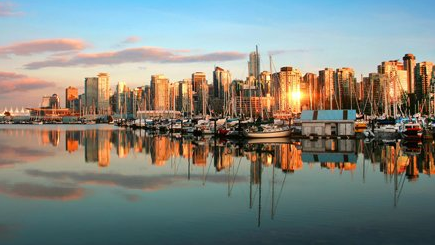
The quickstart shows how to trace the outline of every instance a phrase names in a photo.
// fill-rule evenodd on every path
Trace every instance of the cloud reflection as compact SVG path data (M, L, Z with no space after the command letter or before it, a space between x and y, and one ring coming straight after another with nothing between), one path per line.
M33 169L35 170L27 170L26 173L33 177L41 177L53 180L69 180L77 184L83 184L106 185L122 187L128 189L137 189L147 191L157 191L171 186L186 179L184 176L160 175L149 176L135 175L111 174L89 173L63 172L49 172ZM227 176L217 176L213 175L207 177L207 182L218 183L227 183L228 179ZM242 182L247 181L247 177L238 176L232 181L237 182ZM205 176L199 175L191 175L191 180L203 180ZM178 183L177 186L181 186Z
M24 183L10 184L0 183L0 192L9 196L33 199L58 200L65 201L81 199L85 195L85 190L82 188L71 187L53 186L49 186L32 183Z
M46 157L53 156L54 154L53 152L49 152L41 150L33 149L24 146L18 147L9 146L4 144L0 144L0 156L1 154L0 163L0 167L10 166L15 164L22 163L34 162Z

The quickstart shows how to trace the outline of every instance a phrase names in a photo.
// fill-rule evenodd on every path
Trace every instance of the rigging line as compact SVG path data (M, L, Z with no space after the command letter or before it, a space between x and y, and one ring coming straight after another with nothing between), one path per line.
M238 173L241 161L242 158L240 156L238 166L236 172L235 174L234 172L234 177L232 182L230 190L230 195L234 186L235 180Z
M204 183L203 184L205 185L206 180L210 170L212 163L213 157L214 159L214 154L212 154L212 157L211 155L209 166L206 174L204 179Z
M276 214L277 207L282 195L284 185L287 175L287 173L285 173L283 183L282 181L282 185L280 191L278 195L277 201L274 208L274 214Z

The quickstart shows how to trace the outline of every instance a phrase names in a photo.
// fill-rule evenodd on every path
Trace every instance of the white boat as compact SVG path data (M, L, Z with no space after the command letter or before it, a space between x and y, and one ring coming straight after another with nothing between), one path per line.
M376 138L385 139L390 139L397 138L399 135L399 127L395 125L388 124L386 125L381 125L381 126L374 129L373 132Z
M245 131L244 132L244 136L248 138L272 138L285 137L289 137L291 133L289 128L287 127L268 126L264 126L262 131L249 130Z
M39 120L36 120L32 121L32 124L35 125L42 125L43 123L44 122Z

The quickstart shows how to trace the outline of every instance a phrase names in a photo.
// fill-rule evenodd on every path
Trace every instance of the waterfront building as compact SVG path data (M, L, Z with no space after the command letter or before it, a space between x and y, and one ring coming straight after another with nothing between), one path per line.
M279 73L275 73L272 78L275 91L275 99L276 109L282 112L293 113L301 113L301 105L300 101L301 97L300 89L302 78L301 72L299 70L292 67L282 67Z
M206 74L203 72L196 72L192 74L192 86L193 92L194 110L195 114L206 114L207 109L208 93L208 87L206 78Z
M414 71L416 64L416 57L412 54L405 54L405 55L403 58L404 69L407 73L407 88L408 93L412 94L415 93L415 80Z
M96 76L98 76L98 91L97 104L97 108L98 114L110 114L110 107L109 103L110 91L110 84L109 77L108 73L100 73Z
M301 104L303 109L319 109L320 107L320 93L321 93L318 81L318 78L316 74L310 73L306 73L303 78L301 85Z
M354 125L356 118L356 110L304 110L301 115L302 131L302 135L305 136L352 136L355 134Z
M416 64L414 73L415 75L415 90L417 98L417 100L421 106L426 105L426 106L423 111L428 111L429 96L431 91L430 87L433 74L434 65L432 62L424 61L426 62L421 62ZM417 109L420 111L420 108Z
M152 75L151 78L151 84L150 91L151 93L150 100L152 107L153 110L169 110L169 79L164 76L165 75L160 74L158 75Z
M388 88L387 92L388 100L392 103L400 102L402 95L408 93L408 89L407 72L404 68L404 64L395 59L390 61L386 61L381 63L378 67L378 73L386 75L387 79L388 79L387 84L387 88Z
M173 83L170 83L169 86L169 109L173 111L177 110L178 99L179 95L179 83L177 82Z
M40 103L40 108L50 108L50 97L52 96L44 95L42 98L41 105Z
M87 114L95 114L97 113L98 91L98 78L96 77L89 77L85 78L85 108L84 113Z
M80 108L76 107L76 102L74 102L78 100L78 89L74 87L69 86L65 91L65 108L68 108L75 112L76 111Z
M110 114L110 105L109 101L110 97L110 84L109 77L108 73L100 73L95 77L89 77L85 78L85 114Z
M320 99L321 103L320 108L325 109L334 109L338 108L338 99L336 96L336 90L337 90L334 82L335 74L335 70L331 68L325 68L324 70L320 70L318 78L319 82L319 86L322 92L319 99Z
M60 99L58 95L56 94L52 94L54 95L50 96L49 101L49 108L54 109L58 109L62 108L60 106Z
M183 79L185 80L179 82L178 85L178 101L176 110L183 112L185 116L190 115L193 113L193 96L192 91L193 93L192 87L192 83L190 79Z
M338 100L339 109L349 109L356 108L355 99L355 83L356 83L354 70L351 68L345 67L336 69L334 82L337 89L335 92Z
M213 88L214 96L212 106L213 112L220 114L228 110L232 96L231 81L231 74L230 72L219 67L215 67L213 74Z

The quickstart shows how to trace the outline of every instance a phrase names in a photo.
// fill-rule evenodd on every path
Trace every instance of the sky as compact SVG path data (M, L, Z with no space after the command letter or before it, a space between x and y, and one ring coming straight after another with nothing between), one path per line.
M43 95L60 94L63 106L66 86L79 87L79 93L83 93L84 78L96 76L100 72L109 72L112 89L121 80L132 88L149 84L152 74L164 74L173 82L188 78L196 71L206 72L208 83L212 83L212 73L215 65L230 70L233 78L244 79L248 73L248 54L259 47L261 70L270 70L270 55L272 58L272 72L278 71L282 66L292 66L304 72L316 73L323 68L353 67L358 77L375 71L382 61L401 59L407 53L413 53L419 61L435 61L435 19L433 12L435 0L417 0L413 1L395 0L374 1L370 0L286 0L250 1L240 0L203 1L198 0L156 1L122 1L100 0L88 1L16 0L6 1L0 0L0 109L14 107L37 107Z

